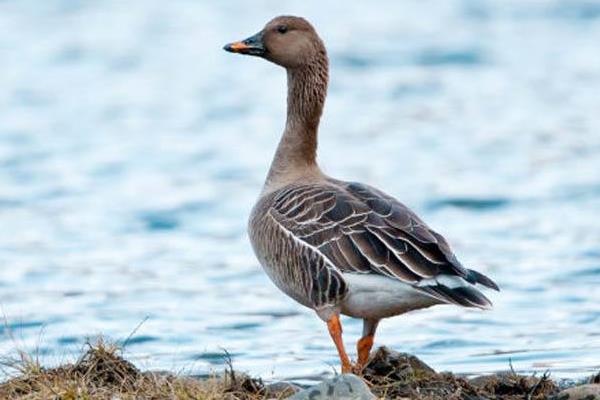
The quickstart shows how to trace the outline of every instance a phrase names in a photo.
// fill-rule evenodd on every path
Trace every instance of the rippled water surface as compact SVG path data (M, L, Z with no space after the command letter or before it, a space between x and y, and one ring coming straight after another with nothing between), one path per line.
M518 371L552 370L555 376L578 377L600 366L600 4L589 1L382 1L376 3L264 1L146 1L142 2L53 0L0 1L0 307L6 323L0 329L0 355L37 347L45 363L58 363L76 352L89 336L101 333L122 341L145 319L128 344L125 353L141 367L202 373L223 366L222 349L230 351L235 367L269 379L318 376L339 362L324 325L314 314L281 295L268 280L254 258L245 233L246 218L259 191L284 121L285 72L263 61L231 55L220 50L224 43L257 32L270 17L283 13L301 14L315 23L328 47L331 60L331 87L321 131L320 158L323 168L335 177L369 182L400 198L449 239L463 263L493 276L503 291L489 294L495 303L493 312L479 312L444 306L383 321L376 342L416 354L435 367L468 374L508 369L509 358ZM361 334L360 321L344 320L347 346Z

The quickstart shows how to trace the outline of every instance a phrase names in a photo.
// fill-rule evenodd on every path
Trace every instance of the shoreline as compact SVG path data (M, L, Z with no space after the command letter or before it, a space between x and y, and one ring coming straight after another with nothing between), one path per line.
M262 399L309 398L303 395L309 391L313 399L351 398L346 396L330 397L338 390L346 390L355 386L354 394L363 393L356 399L418 399L423 400L454 399L477 400L492 399L505 400L528 399L554 399L559 400L600 399L600 373L573 385L566 386L564 382L553 380L550 372L525 376L510 370L505 372L469 378L447 372L437 372L415 356L380 347L373 354L360 379L353 375L337 375L309 388L289 382L266 383L262 380L234 370L231 360L226 361L227 367L223 373L205 378L190 377L169 372L142 371L124 358L119 347L100 341L95 344L88 344L76 362L52 368L44 368L32 358L22 354L20 360L2 361L2 369L15 371L13 376L0 384L0 399L12 400L79 399L99 400L108 399L205 399L258 400ZM578 392L584 393L576 398Z

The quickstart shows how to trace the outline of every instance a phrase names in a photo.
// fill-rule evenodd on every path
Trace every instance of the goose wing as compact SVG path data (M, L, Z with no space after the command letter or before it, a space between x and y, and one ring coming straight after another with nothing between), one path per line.
M342 272L379 274L402 281L442 301L470 307L488 308L491 302L472 286L478 283L497 290L496 284L484 275L462 266L443 237L431 229L410 209L387 194L364 184L332 181L330 183L315 185L295 185L284 188L275 197L269 213L289 234L321 255Z

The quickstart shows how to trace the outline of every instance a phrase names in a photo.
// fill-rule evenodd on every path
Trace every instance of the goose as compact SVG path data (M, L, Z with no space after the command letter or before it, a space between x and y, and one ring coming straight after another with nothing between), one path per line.
M287 117L284 131L277 148L260 195L249 217L248 232L255 255L268 276L279 289L299 303L314 310L325 323L339 355L342 373L361 372L368 361L379 320L440 304L452 304L469 308L490 309L492 304L475 286L479 285L499 291L497 284L482 273L466 268L459 262L445 238L425 224L414 212L393 197L367 184L338 180L327 175L320 169L316 158L318 129L328 88L328 57L324 44L311 24L302 17L280 16L269 21L260 32L244 40L230 43L224 46L225 51L259 57L285 68L287 73ZM352 364L343 344L340 315L363 319L363 333L357 344L358 362Z

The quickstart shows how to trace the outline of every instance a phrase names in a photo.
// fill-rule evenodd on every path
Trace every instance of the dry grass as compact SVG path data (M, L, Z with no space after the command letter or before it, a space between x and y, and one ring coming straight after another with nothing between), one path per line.
M99 340L96 344L88 345L82 356L74 363L50 369L42 368L36 358L20 352L18 359L5 360L1 363L5 370L12 370L15 377L0 385L0 399L13 400L46 400L50 399L63 400L109 400L148 399L157 400L166 399L197 400L227 399L253 400L265 398L265 387L261 381L252 379L245 375L234 373L231 367L223 375L201 380L180 376L142 372L122 357L118 347Z

